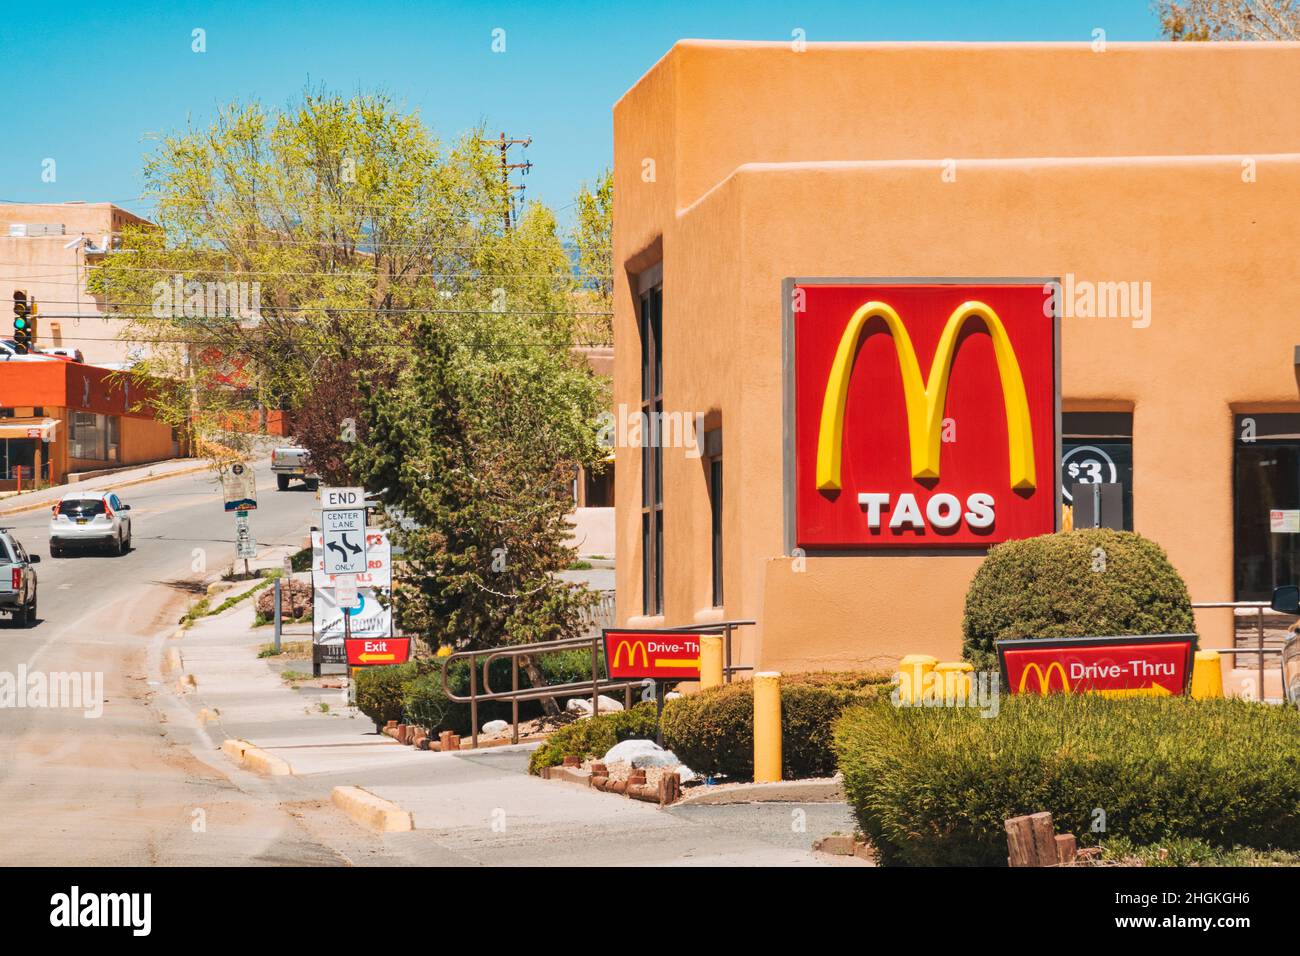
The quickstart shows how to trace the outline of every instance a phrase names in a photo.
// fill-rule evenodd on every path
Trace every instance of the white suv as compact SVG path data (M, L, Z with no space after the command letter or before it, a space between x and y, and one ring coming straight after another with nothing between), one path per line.
M90 545L108 548L112 554L121 555L131 549L131 529L130 506L123 503L116 494L109 492L73 492L65 495L53 508L49 527L50 557L63 557L69 546Z

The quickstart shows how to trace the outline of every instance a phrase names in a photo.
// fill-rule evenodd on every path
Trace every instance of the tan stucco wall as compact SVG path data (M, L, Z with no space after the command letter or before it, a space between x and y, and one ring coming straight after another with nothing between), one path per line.
M1066 410L1134 410L1134 515L1136 529L1164 545L1199 602L1232 598L1232 415L1234 411L1300 410L1292 351L1298 340L1290 300L1300 249L1300 101L1289 93L1300 79L1300 45L1207 46L1113 45L1103 54L1082 46L833 46L796 54L783 45L690 44L677 46L615 108L615 261L634 273L663 255L665 408L722 414L724 436L726 617L760 620L738 655L747 662L786 669L886 665L904 652L959 653L961 605L977 556L811 557L797 574L783 553L782 471L781 280L787 276L1035 276L1073 273L1083 280L1151 282L1153 314L1147 329L1120 318L1062 320L1062 386ZM665 453L666 625L709 619L708 501L700 462L671 449ZM618 619L638 623L641 600L638 450L618 450ZM615 403L637 406L640 363L631 275L616 276ZM1228 616L1202 611L1197 627L1216 641L1228 639ZM1243 182L1242 157L1253 158L1257 182ZM654 183L641 178L646 157L656 158ZM944 182L945 159L956 159L956 181Z
M86 279L103 255L87 254L83 247L68 249L67 244L81 235L100 248L104 236L118 234L125 225L146 221L109 203L16 203L0 205L0 338L12 336L12 295L17 288L38 301L38 348L58 346L81 349L88 363L116 363L128 360L132 347L118 338L128 325L121 319L102 317L102 301L86 292ZM9 225L14 224L63 224L64 235L9 237ZM56 341L54 333L56 322L60 333Z

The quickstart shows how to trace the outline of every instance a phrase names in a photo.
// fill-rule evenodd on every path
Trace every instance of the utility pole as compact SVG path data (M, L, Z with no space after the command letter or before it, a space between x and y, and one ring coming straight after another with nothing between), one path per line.
M529 160L512 164L509 160L509 150L511 146L519 146L525 150L531 143L531 137L524 139L508 138L503 131L498 139L480 141L491 144L500 151L500 166L504 195L503 221L506 231L512 229L513 193L517 191L522 192L527 187L523 184L511 184L510 180L511 170L522 170L521 175L526 175L533 165Z

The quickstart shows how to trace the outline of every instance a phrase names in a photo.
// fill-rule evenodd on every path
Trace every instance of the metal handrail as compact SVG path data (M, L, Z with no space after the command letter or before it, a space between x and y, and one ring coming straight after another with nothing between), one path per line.
M603 691L624 691L624 707L632 707L632 691L645 686L645 679L623 680L599 679L601 646L604 635L600 634L537 643L501 646L456 652L444 658L441 673L442 689L448 700L457 703L469 703L471 712L471 747L478 748L478 701L510 700L512 704L512 743L519 743L519 701L591 694L593 716L599 714L599 697ZM586 647L591 649L591 679L536 688L519 689L519 658ZM712 623L646 630L680 633L713 633L722 631L724 635L724 681L731 682L732 673L753 668L731 664L731 633L736 627L756 625L754 620L729 620ZM459 696L452 693L448 683L449 665L453 660L469 660L470 696ZM494 691L490 685L490 664L500 658L510 658L512 686L510 690ZM476 658L482 658L483 694L478 691L479 665Z
M1264 655L1274 653L1281 654L1284 648L1265 648L1264 611L1271 610L1271 603L1263 601L1234 601L1230 602L1192 602L1193 609L1247 609L1256 611L1257 627L1257 647L1201 648L1205 650L1211 650L1234 655L1234 668L1236 654L1258 654L1259 658L1257 671L1259 684L1258 695L1263 699L1265 678ZM1285 686L1285 672L1282 679Z

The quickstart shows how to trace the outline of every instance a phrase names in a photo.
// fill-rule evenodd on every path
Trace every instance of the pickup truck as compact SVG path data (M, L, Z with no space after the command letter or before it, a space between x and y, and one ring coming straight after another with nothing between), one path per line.
M271 468L276 477L278 490L283 491L288 490L291 479L296 478L303 480L309 490L315 491L319 484L319 477L313 473L310 466L309 453L306 449L295 446L283 446L273 449L271 457Z
M0 529L0 610L8 613L12 620L24 627L30 627L35 624L37 615L37 574L32 566L41 560L38 555L28 555L21 545L8 529Z

